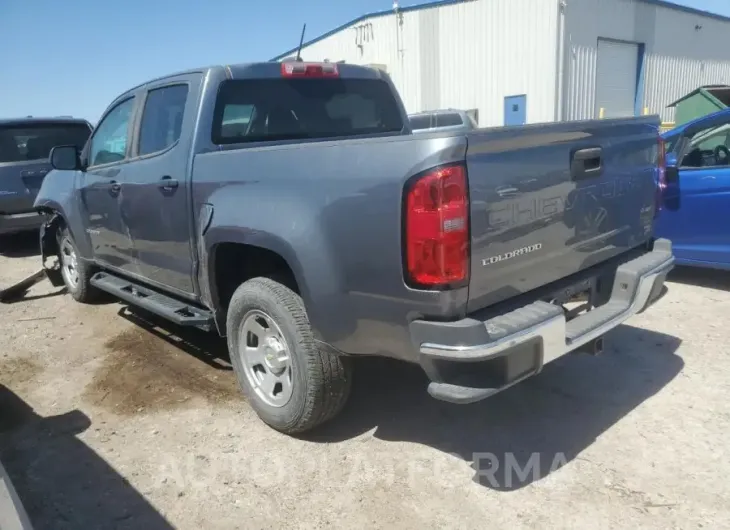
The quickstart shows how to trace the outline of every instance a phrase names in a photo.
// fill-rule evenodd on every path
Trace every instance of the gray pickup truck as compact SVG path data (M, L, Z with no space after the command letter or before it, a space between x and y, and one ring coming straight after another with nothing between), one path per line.
M657 117L561 123L412 135L403 103L386 73L352 64L288 62L211 67L167 76L128 90L109 106L83 150L59 145L50 156L54 169L46 178L34 206L49 217L40 234L43 257L60 256L47 275L82 303L102 291L184 326L194 326L226 335L231 360L241 386L260 419L286 434L306 431L337 415L348 399L354 356L386 356L419 364L430 378L429 393L435 398L460 404L482 400L540 371L545 364L572 351L601 352L604 334L657 299L673 262L670 242L651 237L657 202L657 177L663 169Z

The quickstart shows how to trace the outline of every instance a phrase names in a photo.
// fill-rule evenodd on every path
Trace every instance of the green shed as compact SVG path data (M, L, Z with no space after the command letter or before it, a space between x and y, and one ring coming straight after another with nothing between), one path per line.
M706 85L696 89L674 102L668 105L668 107L675 107L675 127L698 118L726 108L730 105L730 86L726 85Z

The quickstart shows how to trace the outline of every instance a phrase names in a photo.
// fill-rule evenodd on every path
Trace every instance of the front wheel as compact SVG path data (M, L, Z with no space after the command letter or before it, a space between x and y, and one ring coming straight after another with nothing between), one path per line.
M67 228L63 228L59 234L58 243L58 250L61 269L61 274L65 287L74 300L84 303L89 303L94 301L98 296L99 292L89 283L93 274L93 268L89 263L79 258L78 251L74 240L71 234Z
M328 351L315 341L301 297L287 287L271 279L260 277L244 282L232 296L227 317L228 349L239 384L254 410L263 421L274 429L289 434L300 433L311 429L334 417L341 411L349 396L352 370L348 359Z

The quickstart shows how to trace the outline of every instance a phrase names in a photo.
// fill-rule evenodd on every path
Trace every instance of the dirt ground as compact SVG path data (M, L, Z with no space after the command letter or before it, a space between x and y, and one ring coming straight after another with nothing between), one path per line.
M609 334L606 352L601 357L569 356L546 367L542 374L490 400L466 407L437 402L426 394L426 381L419 369L390 361L370 360L358 362L353 396L341 419L305 439L285 437L264 426L240 397L221 339L188 331L131 313L115 302L83 307L45 282L34 287L23 301L0 307L0 456L37 529L52 528L391 528L720 528L730 522L730 465L726 440L730 427L730 372L727 346L730 342L730 275L677 271L666 295L655 307ZM0 253L0 286L21 278L38 267L34 239L19 238Z

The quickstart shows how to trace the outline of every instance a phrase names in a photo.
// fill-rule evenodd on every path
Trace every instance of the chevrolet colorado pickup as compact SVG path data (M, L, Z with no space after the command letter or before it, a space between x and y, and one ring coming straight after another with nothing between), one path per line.
M286 434L306 431L339 414L349 395L353 356L387 356L419 364L431 380L427 390L435 398L456 403L479 401L539 372L545 364L572 351L600 352L603 334L654 302L673 263L670 242L651 237L657 201L657 174L663 170L657 116L412 135L403 103L386 72L355 65L293 61L213 67L163 77L129 90L110 105L81 153L74 146L56 146L50 158L54 169L45 179L34 206L48 216L40 237L43 258L60 257L46 274L82 303L102 291L182 325L203 328L225 336L238 383L262 421Z

